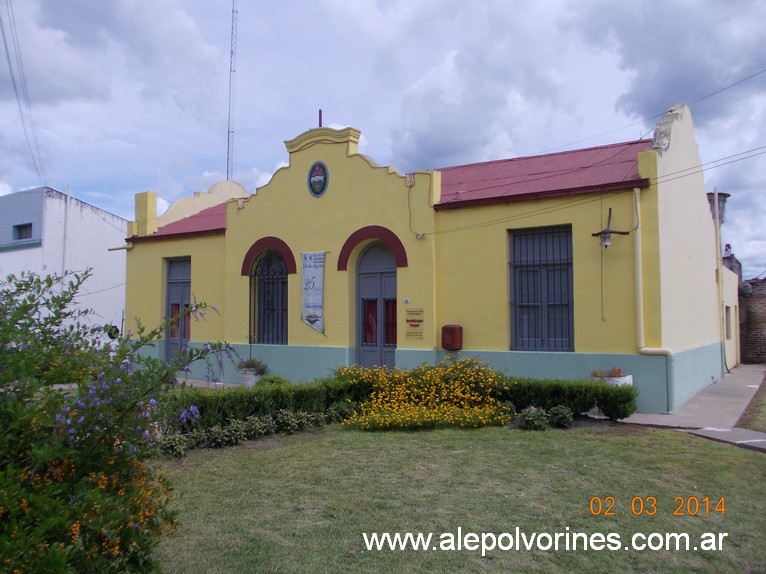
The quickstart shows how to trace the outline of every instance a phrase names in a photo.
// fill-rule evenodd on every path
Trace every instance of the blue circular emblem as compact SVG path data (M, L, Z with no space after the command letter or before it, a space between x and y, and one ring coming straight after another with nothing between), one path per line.
M308 187L311 194L315 197L319 197L324 194L327 188L329 180L329 174L327 166L322 161L317 161L310 167L308 174Z

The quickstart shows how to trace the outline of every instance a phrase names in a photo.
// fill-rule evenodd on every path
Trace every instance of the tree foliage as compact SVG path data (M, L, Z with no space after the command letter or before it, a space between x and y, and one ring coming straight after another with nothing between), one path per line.
M33 274L10 277L0 284L0 563L0 570L11 572L144 572L156 569L150 553L161 535L172 532L176 524L169 485L153 465L160 418L158 398L163 389L175 383L175 373L194 361L228 349L221 343L182 354L172 365L140 352L162 336L162 328L147 330L140 326L134 335L111 340L92 320L94 314L78 305L77 296L90 272L42 277ZM189 312L195 313L205 306L196 304Z

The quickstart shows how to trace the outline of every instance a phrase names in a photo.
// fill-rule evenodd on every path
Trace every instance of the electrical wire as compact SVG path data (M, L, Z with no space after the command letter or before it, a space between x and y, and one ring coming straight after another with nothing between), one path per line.
M19 42L16 31L16 27L12 4L12 0L6 0L6 11L8 15L8 26L15 57L15 66L18 76L17 80L6 34L5 25L0 13L0 34L1 34L10 76L17 102L25 139L31 155L33 166L42 185L46 185L46 178L33 119Z
M762 146L757 148L729 156L690 168L688 168L652 179L652 183L664 183L685 177L705 172L704 166L709 166L705 169L711 170L762 155L766 154L766 151L757 151L760 150L764 150L766 146ZM736 157L745 154L751 154L744 157L740 157L729 161L723 161L723 160ZM682 173L687 171L691 173ZM759 153L751 153L756 151Z
M83 297L97 294L115 289L121 287L125 286L125 282L116 285L95 291L88 291L82 290L84 291L77 296L79 297Z
M667 111L662 112L615 129L565 144L544 150L532 155L541 155L545 153L562 149L566 149L574 145L595 139L639 125L644 125L647 123L662 117ZM766 67L748 76L734 82L715 91L700 97L687 104L689 107L721 93L740 84L752 79L762 74L766 73ZM640 139L644 138L653 131L654 127L639 138Z
M599 201L604 194L600 194L595 198L589 195L578 197L555 206L549 206L519 214L457 227L435 231L427 235L433 235L465 231L494 225L507 223L545 214L551 213ZM728 156L689 168L684 169L657 177L649 180L651 186L698 174L704 172L703 166L708 166L707 169L713 169L762 155L766 153L766 146L763 146ZM611 195L617 195L630 192L632 190L622 190L608 193ZM728 159L731 161L723 161Z

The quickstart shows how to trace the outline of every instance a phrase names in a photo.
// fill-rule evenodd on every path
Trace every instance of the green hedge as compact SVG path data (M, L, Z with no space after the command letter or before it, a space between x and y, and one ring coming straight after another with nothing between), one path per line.
M626 418L635 412L638 392L634 387L610 385L598 380L544 380L528 378L506 378L497 384L494 391L496 398L502 401L509 401L520 411L531 406L540 407L547 410L559 405L566 405L576 414L586 413L595 407L599 408L605 416L613 420Z
M217 390L204 388L188 387L178 390L173 394L165 397L163 409L166 420L172 427L181 411L195 405L199 411L200 417L196 424L203 428L210 428L216 425L225 425L231 420L244 420L251 416L275 416L282 411L303 411L309 413L325 413L337 403L343 403L345 399L343 389L349 387L348 383L343 383L330 379L295 385L264 377L256 386Z
M178 390L164 398L163 415L169 426L179 428L178 416L181 411L195 405L201 414L196 426L208 429L216 425L226 426L232 420L244 420L252 416L274 416L283 411L302 411L308 413L327 413L331 411L348 411L352 406L365 401L370 396L371 384L350 383L347 377L328 377L305 384L292 384L278 377L264 377L257 386L218 390L189 387ZM498 401L512 403L518 412L530 406L540 407L547 410L563 404L577 414L585 413L596 407L611 420L624 419L636 411L636 388L628 386L620 387L593 380L544 380L528 378L511 378L498 375L492 394ZM336 412L331 418L340 418Z

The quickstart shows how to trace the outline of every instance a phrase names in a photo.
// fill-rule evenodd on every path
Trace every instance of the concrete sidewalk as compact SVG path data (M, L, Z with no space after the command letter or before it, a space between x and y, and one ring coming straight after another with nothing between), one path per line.
M737 422L747 407L766 376L766 365L739 365L716 382L708 386L679 408L668 414L635 414L623 421L629 424L662 427L684 430L696 435L715 440L766 453L766 434L736 427Z

